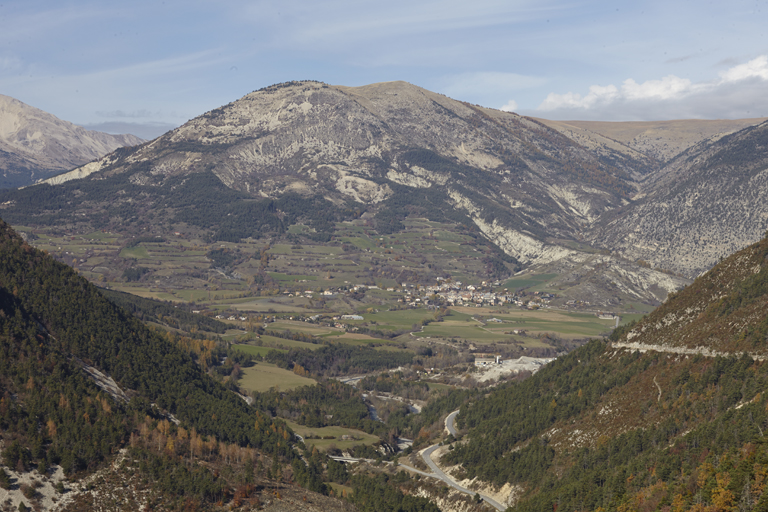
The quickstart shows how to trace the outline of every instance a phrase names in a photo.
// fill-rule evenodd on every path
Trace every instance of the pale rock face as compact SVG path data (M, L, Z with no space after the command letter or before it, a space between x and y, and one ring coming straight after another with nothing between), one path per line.
M559 246L544 244L533 238L517 231L507 229L495 222L489 224L478 218L474 218L475 223L486 236L508 254L515 256L520 261L524 263L546 264L568 256L575 252Z
M6 177L18 180L20 185L31 184L34 180L59 171L70 169L101 157L120 147L140 144L144 140L131 135L114 135L88 130L57 118L52 115L4 95L0 95L0 170Z
M353 198L355 200L362 203L378 203L386 199L392 194L392 190L386 185L381 186L373 182L354 176L344 176L336 182L336 188L342 193Z
M389 170L387 174L387 178L392 181L399 184L415 188L428 188L432 186L432 182L419 176L400 172L393 170Z
M592 188L580 186L573 186L569 187L556 184L552 184L549 188L551 196L563 210L570 210L576 215L582 218L588 223L594 222L602 212L595 211L591 197L603 194L602 191Z
M84 178L102 169L102 161L97 161L95 162L91 162L72 171L52 177L42 181L42 183L53 185L61 184L72 180Z
M740 172L706 165L727 143L736 148L740 134L705 143L660 169L662 162L619 138L564 123L545 122L463 103L403 82L389 82L360 87L335 86L314 82L294 82L265 88L198 117L147 144L92 163L49 181L52 185L72 179L100 179L123 172L138 173L131 181L149 186L162 186L169 178L210 171L227 186L255 197L277 197L288 192L320 196L340 204L350 200L381 209L403 187L425 190L424 197L440 197L448 207L465 214L487 238L526 265L563 274L562 287L575 286L589 296L597 287L610 287L617 295L655 301L689 281L631 263L638 259L691 276L712 264L720 254L756 239L768 226L768 159ZM602 250L611 253L611 257L596 254Z

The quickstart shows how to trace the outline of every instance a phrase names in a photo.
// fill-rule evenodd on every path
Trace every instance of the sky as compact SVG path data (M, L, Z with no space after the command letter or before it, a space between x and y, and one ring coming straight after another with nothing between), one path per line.
M669 119L728 119L768 117L768 4L762 1L656 0L628 2L597 0L391 0L387 2L364 0L134 0L127 2L88 0L0 0L0 92L73 123L114 133L133 133L147 139L262 87L291 80L313 79L336 85L357 86L400 79L459 100L541 118L567 120L642 121Z

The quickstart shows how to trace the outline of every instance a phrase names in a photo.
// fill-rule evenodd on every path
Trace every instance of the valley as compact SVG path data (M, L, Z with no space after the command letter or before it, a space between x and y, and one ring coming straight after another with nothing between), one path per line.
M19 509L21 502L43 510L96 510L106 495L114 509L389 510L470 512L510 508L517 512L687 510L714 512L760 509L768 504L764 488L768 455L762 439L766 421L766 239L764 121L612 125L538 120L459 102L400 81L350 88L303 80L267 87L196 118L151 142L124 148L34 186L0 192L0 298L3 351L0 360L0 509ZM433 477L444 471L453 483Z

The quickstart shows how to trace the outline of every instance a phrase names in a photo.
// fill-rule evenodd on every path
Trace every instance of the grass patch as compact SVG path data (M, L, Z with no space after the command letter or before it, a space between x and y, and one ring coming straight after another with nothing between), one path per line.
M330 486L333 490L334 494L338 497L342 497L349 496L354 492L353 488L340 484L333 482L327 482L326 485Z
M315 385L317 381L297 375L291 371L280 368L273 364L265 363L259 363L252 367L243 369L242 376L238 384L242 387L248 390L258 392L264 392L276 387L282 390L290 390L307 385Z
M628 323L632 321L640 321L647 314L640 313L638 314L624 314L620 315L620 325L623 325Z
M149 254L146 248L141 246L135 246L137 247L125 248L119 254L121 258L131 259L129 258L138 259L149 259Z
M451 390L455 389L455 387L447 384L437 383L431 382L427 382L430 391L435 390Z
M282 352L286 351L282 349L278 349L270 347L249 345L233 345L233 347L247 354L263 356L273 350L277 350Z
M350 448L357 445L366 444L370 445L379 441L378 437L359 430L336 426L330 426L318 428L312 428L300 425L289 420L285 420L288 426L296 433L302 436L305 440L305 444L309 447L315 447L320 451L325 451L332 445L343 450ZM333 436L333 439L307 439L308 436L316 436L320 437ZM356 439L342 440L345 435Z
M557 274L540 274L536 275L526 274L521 276L512 278L506 281L503 286L511 290L518 290L536 287L540 287L559 275Z

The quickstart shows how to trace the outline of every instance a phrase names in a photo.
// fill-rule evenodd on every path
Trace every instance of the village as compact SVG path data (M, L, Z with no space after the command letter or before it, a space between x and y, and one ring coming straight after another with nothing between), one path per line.
M498 281L491 283L484 281L477 286L471 284L463 285L461 281L453 281L438 277L438 284L426 286L408 283L403 283L398 287L391 287L383 288L376 285L355 284L337 288L330 288L319 291L309 290L302 292L282 291L288 297L302 296L309 298L321 297L326 298L332 298L342 294L364 293L369 290L382 290L387 292L399 294L397 301L411 307L444 306L495 306L507 304L512 304L529 309L535 309L548 307L555 294L540 292L532 292L510 293L506 288L502 292L492 291L502 285Z

